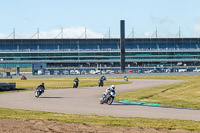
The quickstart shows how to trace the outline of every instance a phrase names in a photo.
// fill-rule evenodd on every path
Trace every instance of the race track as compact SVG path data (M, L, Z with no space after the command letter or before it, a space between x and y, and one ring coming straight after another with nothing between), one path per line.
M39 98L35 98L33 91L20 92L12 93L6 93L0 94L0 107L6 108L19 109L32 110L36 110L52 112L56 112L70 114L83 114L108 115L124 117L135 117L158 118L167 118L174 119L191 120L200 121L200 110L196 109L190 109L167 107L154 106L134 105L130 105L118 103L113 103L113 105L105 105L107 104L102 105L99 103L99 99L108 86L102 88L96 87L87 87L75 89L70 88L68 89L62 89L46 90L44 94ZM133 83L130 84L116 85L116 94L137 90L144 89L152 87L181 82L182 81L168 80L129 80Z

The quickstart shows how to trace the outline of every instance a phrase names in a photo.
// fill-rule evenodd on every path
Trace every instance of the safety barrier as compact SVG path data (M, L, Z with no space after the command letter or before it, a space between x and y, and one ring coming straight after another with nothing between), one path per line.
M0 82L0 91L11 90L16 88L16 83L10 83Z

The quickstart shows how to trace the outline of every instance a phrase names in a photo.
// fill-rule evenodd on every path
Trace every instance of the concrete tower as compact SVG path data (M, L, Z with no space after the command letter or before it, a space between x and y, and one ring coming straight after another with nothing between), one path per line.
M125 20L121 20L120 23L120 45L121 53L120 51L121 59L120 65L121 67L121 72L123 72L124 74L125 70Z

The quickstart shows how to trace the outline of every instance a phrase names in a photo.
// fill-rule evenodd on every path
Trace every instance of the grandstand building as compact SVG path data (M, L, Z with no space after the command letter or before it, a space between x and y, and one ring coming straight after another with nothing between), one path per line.
M80 68L85 67L90 68L99 66L104 67L110 67L115 68L120 67L120 38L110 39L0 39L0 67L5 68L22 67L32 67L32 64L36 62L42 62L46 68L59 67L59 68L70 67L78 67ZM125 39L125 64L126 68L139 67L172 67L181 66L185 67L192 66L200 66L200 43L199 38L130 38Z

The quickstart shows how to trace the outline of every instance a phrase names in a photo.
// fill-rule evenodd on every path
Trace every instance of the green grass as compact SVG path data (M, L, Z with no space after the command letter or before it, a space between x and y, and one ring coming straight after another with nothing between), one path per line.
M73 84L73 79L44 79L40 78L42 79L30 79L26 80L14 79L5 79L1 80L1 82L5 82L9 83L14 82L16 83L16 88L19 89L33 89L35 88L43 82L44 84L45 82L45 87L46 89L50 89L67 88L72 88ZM80 79L79 86L80 87L87 87L98 86L98 80L84 80ZM121 84L127 84L127 82L121 81L104 81L104 85L109 85L116 84L114 85Z
M155 77L137 77L137 79L165 79L180 80L184 80L186 81L174 84L151 88L143 90L133 91L135 92L130 92L118 95L115 100L119 100L117 101L124 100L130 100L137 101L154 103L158 103L165 106L180 107L191 108L195 108L200 109L200 76L198 75L194 75L196 76L171 76L163 77L165 76ZM135 79L136 77L132 78Z
M200 121L179 120L167 119L138 118L130 117L116 117L108 116L86 115L74 115L70 114L54 113L39 111L35 111L17 110L0 108L0 118L22 119L27 120L46 120L62 122L67 123L77 123L89 125L114 126L118 126L140 128L144 128L167 129L169 130L174 129L180 129L192 131L200 131ZM142 101L154 103L158 103L162 105L169 106L177 107L196 108L200 109L200 76L173 76L161 77L163 76L157 77L129 77L129 79L160 79L185 80L184 82L168 85L141 90L117 95L116 100L127 100ZM10 79L5 80L0 82L17 82L19 88L24 88L30 87L34 88L43 81L45 83L48 89L59 88L65 88L72 87L72 83L73 83L72 79L68 80L64 79L32 79L25 81ZM97 81L89 80L80 80L81 87L85 86L97 86ZM106 81L105 83L106 85L117 84L123 84L127 82L120 82Z
M22 110L10 109L0 108L0 118L20 119L27 120L42 120L47 121L45 120L51 121L55 121L67 123L78 123L88 125L112 126L121 126L126 127L141 128L145 128L166 129L170 130L174 129L180 129L192 131L200 131L200 121L179 120L165 119L160 119L144 118L124 117L103 116L91 115L80 115L68 114L56 113L40 111L32 111Z
M13 69L5 68L0 68L0 72L17 72L17 68L11 68ZM20 72L32 72L32 68L20 68Z

